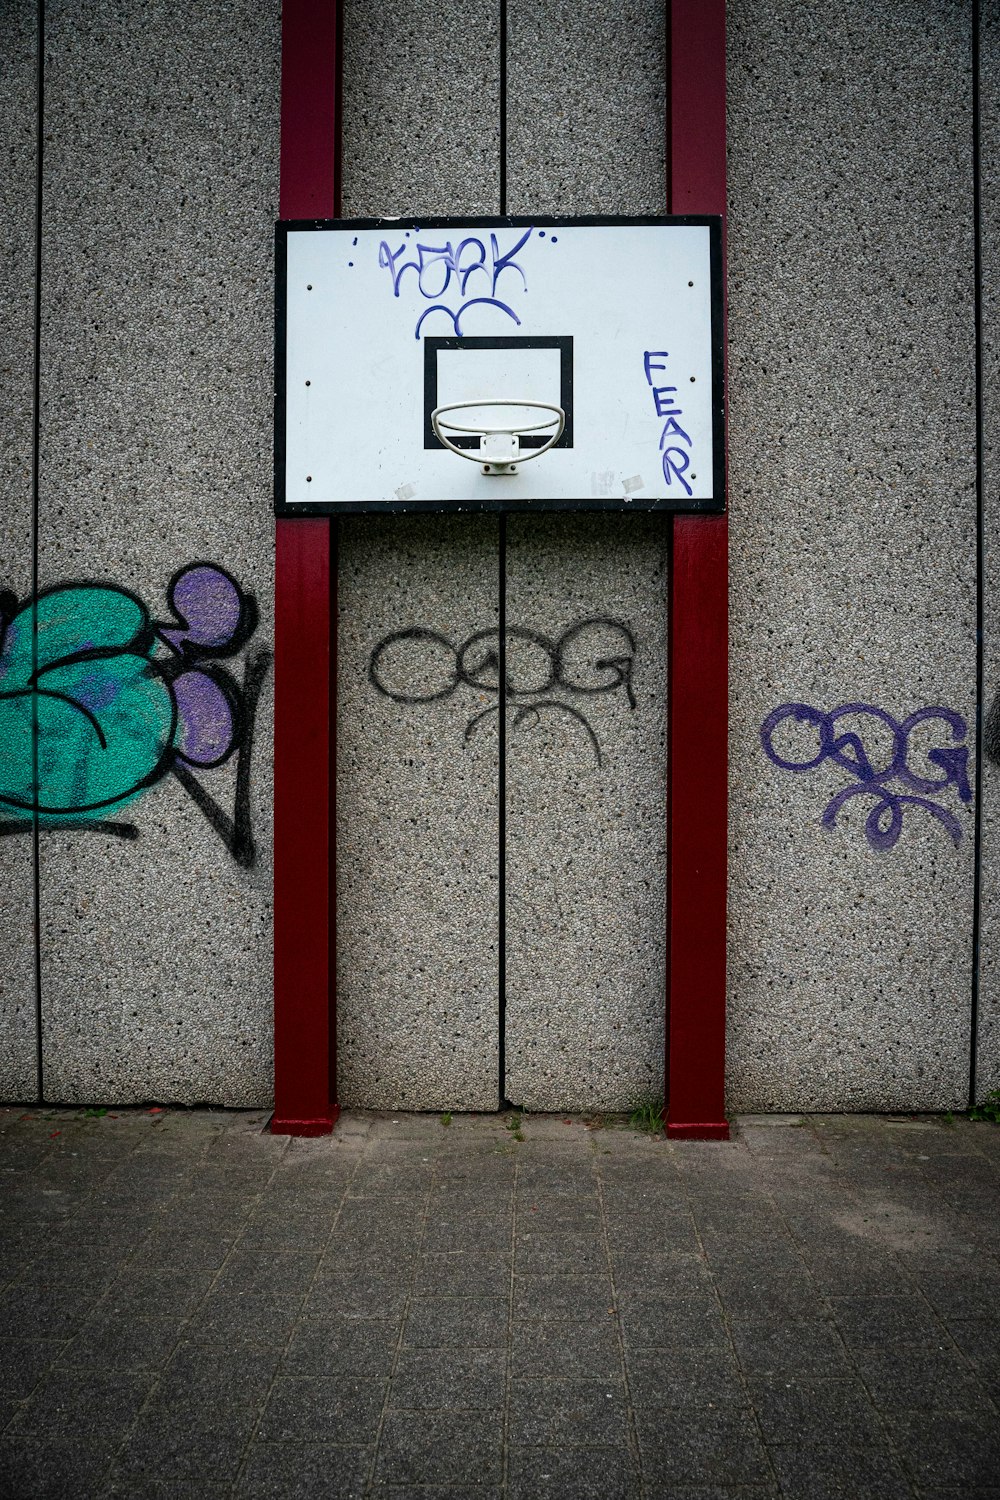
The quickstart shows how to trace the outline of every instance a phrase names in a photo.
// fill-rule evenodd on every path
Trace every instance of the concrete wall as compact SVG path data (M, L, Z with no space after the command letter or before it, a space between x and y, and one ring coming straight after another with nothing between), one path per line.
M469 688L429 703L400 701L436 689L452 668L426 640L389 644L370 677L372 658L389 635L411 629L436 631L457 647L474 632L498 627L501 582L495 518L458 516L389 516L346 518L338 523L337 893L338 1089L344 1103L377 1107L494 1109L498 1104L499 920L498 740L494 726L465 743L466 720L481 704ZM495 49L479 48L474 69L451 69L446 92L440 88L442 59L452 54L456 37L497 35L496 0L482 0L472 11L454 2L417 15L349 0L344 9L343 212L347 216L482 214L496 212L499 151L499 60Z
M19 0L4 7L4 42L0 50L0 94L6 105L0 116L0 155L6 167L0 177L0 277L5 291L0 301L0 410L4 412L0 459L0 589L21 599L30 598L33 566L33 417L35 262L35 206L37 151L37 42L35 5ZM34 929L34 851L29 822L25 832L13 832L0 838L0 931L4 946L0 967L0 1098L26 1099L34 1097L37 1087L36 983ZM4 614L10 614L14 603L8 598ZM2 811L0 823L10 821Z
M503 1096L533 1108L626 1107L662 1091L664 951L665 522L601 516L483 519L444 517L346 519L339 526L338 885L338 1020L340 1096L349 1103L430 1108L493 1108ZM656 211L664 205L663 21L660 7L584 6L552 28L534 5L508 5L507 208L512 212ZM441 65L457 35L498 36L498 11L447 6L419 19L354 2L345 6L344 211L346 215L496 213L500 208L498 52L483 47L474 73L460 71L440 90ZM411 677L434 669L418 641L394 646L397 697L388 697L368 677L372 654L390 633L432 629L455 644L498 625L501 590L505 597L511 690L502 745L490 718L465 741L466 720L481 705L456 693L434 702L401 703ZM557 689L566 706L519 718L518 677L528 629L557 641L568 627L596 616L607 621L577 639L581 683L607 681L593 663L612 639L634 638L636 706L625 695ZM599 101L614 90L620 95L614 131ZM507 1053L504 1079L498 1073L501 1025Z
M43 820L40 837L40 959L45 1098L55 1101L172 1099L264 1104L271 1093L270 674L273 526L270 518L272 233L277 201L279 5L193 8L180 27L175 6L76 5L46 6L38 527L39 582L43 590L73 581L80 586L39 602L39 650L70 699L48 698L39 709L43 804L70 812ZM249 819L257 853L225 827L239 801L235 759L216 770L204 766L227 749L232 713L253 719L254 673L265 676L249 777ZM185 640L149 636L148 617L174 626L166 590L179 568L196 562L222 565L232 577L206 570L179 584L174 609L186 617ZM64 657L97 644L120 653L74 669ZM29 1093L22 1071L5 1085L15 1097ZM23 860L31 840L10 839L4 848ZM23 541L16 587L30 584ZM23 167L31 217L29 156Z
M820 820L840 792L863 779L843 758L799 772L782 769L762 752L761 727L773 710L794 702L827 715L847 704L867 708L825 723L856 733L879 771L893 761L892 731L869 710L903 719L926 706L942 706L963 721L936 718L914 728L901 763L929 783L947 779L927 752L967 745L972 775L975 714L976 509L971 5L837 0L821 8L735 0L729 11L731 625L731 818L729 1096L732 1109L937 1108L965 1106L969 1073L974 849L972 806L953 783L924 793L894 777L890 790L925 797L932 807L898 804L902 826L893 848L867 820L880 803L874 791L851 798L828 830ZM773 730L772 747L783 760L802 762L816 755L819 729L789 716Z
M277 211L279 4L177 7L47 3L43 131L38 519L33 523L36 7L14 0L4 9L2 247L10 295L0 307L0 385L9 415L0 452L2 587L29 604L38 563L39 630L55 693L40 708L40 781L55 813L39 820L37 870L30 819L1 838L0 1095L34 1097L39 992L46 1098L75 1101L166 1099L262 1104L271 1096L271 225ZM996 451L998 38L997 0L981 6L985 573L977 579L972 2L805 5L731 0L729 14L732 654L729 1100L731 1109L948 1108L966 1104L973 1028L974 816L963 777L975 780L977 586L985 601L985 703L995 694ZM666 524L658 517L354 518L339 525L338 843L340 1082L347 1103L423 1107L623 1108L662 1088ZM664 7L649 0L552 8L508 0L507 207L511 212L652 212L664 206ZM344 213L493 214L501 209L497 0L397 11L346 0ZM377 685L371 655L394 630L433 629L454 643L499 625L558 638L574 622L598 616L633 642L634 707L619 689L533 718L511 684L504 735L465 727L497 694L405 703L436 668L404 644ZM977 1086L1000 1086L996 763L984 760ZM21 723L0 730L7 795L34 779ZM234 711L256 727L254 744L220 766ZM525 666L526 639L510 633L508 675ZM475 67L456 67L456 38L475 38ZM115 652L80 668L64 658L95 645ZM820 739L855 735L810 769ZM10 627L6 670L27 637Z
M977 1058L977 1092L980 1099L1000 1086L1000 695L1000 470L1000 417L997 406L1000 383L1000 5L990 0L981 9L980 54L981 245L982 251L981 314L982 318L984 563L983 582L984 621L983 678L983 707L987 715L982 774L982 849L979 1014Z
M530 1108L626 1109L662 1094L665 979L666 634L667 612L667 518L593 514L510 517L507 528L507 626L536 630L557 641L579 620L604 620L585 629L566 650L584 670L570 679L594 687L614 677L593 667L616 638L632 656L634 708L626 692L560 691L556 696L586 719L595 743L564 709L508 716L506 790L506 1021L507 1097ZM653 213L665 210L665 9L660 5L595 1L560 10L558 25L547 7L520 0L508 6L507 207L514 213ZM531 682L535 654L512 636L509 674L515 682Z

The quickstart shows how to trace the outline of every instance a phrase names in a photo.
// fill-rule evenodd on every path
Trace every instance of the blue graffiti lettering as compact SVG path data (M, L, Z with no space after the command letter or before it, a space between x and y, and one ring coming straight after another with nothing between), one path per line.
M684 414L677 398L678 387L671 385L654 385L654 373L667 370L664 362L669 358L669 352L662 350L646 350L643 357L645 379L651 390L657 418L668 418L662 428L658 445L661 453L661 466L665 482L669 488L676 478L689 498L694 491L686 476L691 464L692 438L676 419ZM676 442L664 449L667 439L679 439L688 445L687 449L676 446Z
M517 258L535 231L530 227L506 249L502 249L496 233L489 235L489 254L483 240L471 235L460 241L456 249L450 240L442 244L404 243L394 250L385 239L379 243L378 265L389 272L394 297L400 297L406 271L413 271L418 294L434 305L423 310L417 318L414 337L419 339L424 322L431 313L443 312L450 321L457 337L462 335L461 321L464 313L473 306L494 307L520 326L521 321L511 306L497 297L498 283L505 272L516 272L520 278L522 291L527 291L528 283L524 268ZM478 275L485 277L484 295L468 297L469 282Z
M900 721L882 709L861 703L848 703L826 712L802 703L787 703L776 708L764 721L760 731L761 745L771 762L783 770L803 773L815 769L828 760L855 779L834 796L822 813L822 825L832 831L841 808L854 796L867 795L877 799L864 825L870 847L882 852L895 846L902 831L904 812L910 806L922 808L940 822L957 845L963 833L955 813L929 798L943 795L952 786L965 804L973 797L968 778L968 747L963 743L968 729L963 716L943 706L925 706ZM919 724L937 720L946 725L953 743L929 748L925 759L942 774L936 776L919 774L909 763L911 734ZM837 723L848 716L865 716L886 728L892 736L892 752L886 764L878 770L860 733ZM775 748L774 733L788 721L807 725L818 734L816 752L797 759Z

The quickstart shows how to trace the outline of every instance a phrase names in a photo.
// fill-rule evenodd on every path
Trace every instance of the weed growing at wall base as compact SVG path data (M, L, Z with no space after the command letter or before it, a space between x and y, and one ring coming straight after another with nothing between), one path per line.
M1000 1124L1000 1088L992 1091L978 1104L972 1107L969 1112L969 1118L974 1121Z
M641 1102L631 1114L629 1118L629 1124L632 1129L658 1135L662 1133L663 1127L663 1101L656 1099L650 1098Z

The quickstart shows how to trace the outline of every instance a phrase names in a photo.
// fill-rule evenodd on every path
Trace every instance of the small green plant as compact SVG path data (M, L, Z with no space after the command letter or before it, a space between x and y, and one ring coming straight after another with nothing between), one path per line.
M508 1116L505 1122L505 1127L511 1134L516 1141L523 1141L525 1138L522 1129L522 1114L519 1112L514 1112Z
M1000 1089L994 1089L978 1104L973 1106L969 1111L969 1118L974 1121L985 1122L1000 1124Z
M101 1118L107 1115L108 1111L106 1107L89 1107L84 1110L83 1115L84 1118Z
M452 1115L450 1111L444 1111L440 1117L440 1122L443 1127L449 1127L452 1121Z
M631 1129L658 1135L662 1133L663 1125L662 1117L663 1113L662 1101L652 1098L640 1102L629 1118L629 1124Z

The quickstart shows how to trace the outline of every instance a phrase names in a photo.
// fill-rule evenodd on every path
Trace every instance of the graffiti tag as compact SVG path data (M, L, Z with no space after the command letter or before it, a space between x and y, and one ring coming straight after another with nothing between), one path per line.
M477 630L457 647L446 635L425 627L411 627L390 633L373 648L369 663L369 680L375 688L398 704L412 705L426 704L451 697L462 685L501 698L501 674L503 670L503 708L513 707L513 730L528 722L539 722L544 713L564 714L580 725L588 738L598 766L602 764L601 745L591 724L582 709L551 695L561 690L574 696L623 692L632 711L637 707L632 678L636 641L628 625L609 617L591 617L572 623L557 640L529 628L507 627L502 641L497 628ZM488 717L501 714L500 701L472 714L462 735L466 745Z
M171 620L157 623L137 595L114 585L85 582L61 583L19 603L11 592L0 593L0 813L0 835L71 826L136 839L137 827L110 817L170 773L182 784L240 866L252 866L256 853L250 822L250 758L258 699L272 656L266 649L247 656L240 681L218 660L236 655L255 633L258 618L255 600L219 565L197 561L177 570L165 593ZM222 808L196 774L218 767L237 756L233 814Z
M677 420L685 414L678 400L676 385L655 385L655 372L666 371L666 365L656 362L669 358L668 351L644 351L644 370L647 383L651 389L657 418L667 418L662 428L659 443L662 470L666 484L671 486L675 476L689 497L692 493L692 488L685 476L690 467L692 439ZM678 438L687 444L687 448L678 446Z
M449 319L454 336L462 336L462 318L473 307L488 307L498 311L519 326L521 321L513 307L498 294L509 295L505 289L512 276L518 278L513 284L514 290L527 291L527 278L518 257L536 231L529 228L503 250L495 232L484 238L469 236L455 244L450 240L437 244L408 240L409 231L404 231L403 241L395 250L387 239L380 242L377 262L390 276L394 298L399 298L404 286L413 285L422 299L431 305L422 308L416 320L414 338L419 339L425 321L437 312Z
M821 819L823 826L832 830L842 806L858 795L877 799L866 818L865 833L871 848L882 851L893 848L900 837L905 811L916 807L934 816L958 845L963 832L955 813L932 798L942 797L952 786L962 802L970 802L972 794L968 779L967 724L956 711L940 706L922 707L900 721L879 707L858 703L844 704L828 712L798 702L779 705L763 722L760 732L762 747L772 763L784 770L803 773L817 768L828 760L854 779L828 802ZM911 765L911 737L919 725L937 723L946 742L924 752L935 774L922 774ZM791 724L805 725L817 736L800 758L787 749L784 753L774 745L777 731ZM860 718L869 720L868 730L890 736L892 749L884 765L879 767L858 726L850 727L841 721Z

